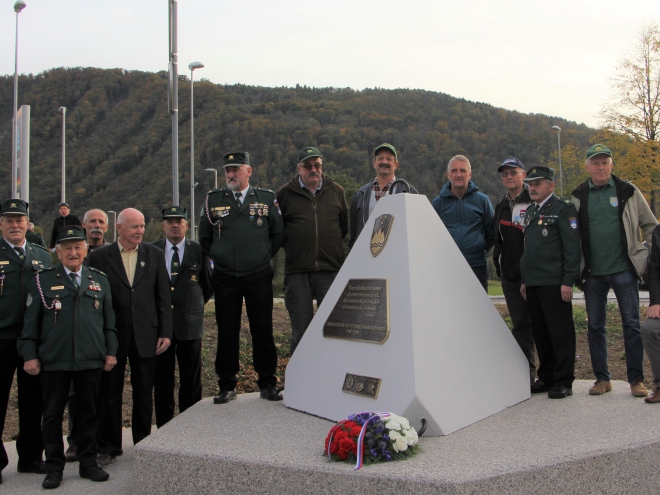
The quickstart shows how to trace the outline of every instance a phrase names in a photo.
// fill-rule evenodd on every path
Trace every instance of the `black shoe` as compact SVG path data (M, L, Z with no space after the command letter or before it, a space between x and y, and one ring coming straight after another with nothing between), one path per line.
M24 465L18 464L17 467L17 471L20 473L26 473L45 474L47 473L44 461L34 461L30 463L22 464Z
M549 384L544 382L540 380L536 380L531 386L531 393L533 394L538 393L542 393L550 391L553 388L554 384L550 383Z
M102 467L106 467L111 464L116 462L116 457L117 456L103 453L102 454L98 454L97 457L96 461L98 466Z
M219 394L215 396L213 400L215 404L221 404L226 403L232 400L236 399L237 395L235 390L221 390Z
M79 474L81 478L85 478L95 482L100 482L105 481L109 479L109 475L107 472L95 465L88 466L79 468Z
M59 470L50 470L42 483L42 487L45 489L51 489L58 488L62 482L63 472Z
M554 399L562 399L572 395L573 393L572 389L560 384L555 384L553 388L548 392L548 397Z
M277 390L275 386L270 384L265 387L260 389L260 398L265 399L271 401L279 401L284 400L282 396Z
M66 463L67 462L74 462L78 460L77 453L77 447L75 444L69 446L65 454Z

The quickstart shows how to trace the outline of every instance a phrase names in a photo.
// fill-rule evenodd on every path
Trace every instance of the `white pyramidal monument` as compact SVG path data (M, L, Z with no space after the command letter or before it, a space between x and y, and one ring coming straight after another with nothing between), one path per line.
M531 396L528 363L509 330L475 276L427 198L423 195L395 194L380 199L287 366L284 397L286 407L335 421L362 411L386 411L405 416L419 430L422 418L427 420L427 436L447 435L525 400Z

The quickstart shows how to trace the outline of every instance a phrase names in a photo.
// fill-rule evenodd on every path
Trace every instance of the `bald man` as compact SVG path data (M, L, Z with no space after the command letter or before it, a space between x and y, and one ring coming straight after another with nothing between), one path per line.
M169 278L163 251L155 246L142 241L145 229L144 215L136 209L131 208L121 211L117 218L118 241L95 250L88 256L89 266L99 269L107 274L110 284L119 342L116 365L110 372L104 372L101 383L98 443L98 465L104 467L115 461L117 455L122 455L122 395L127 358L131 368L131 382L133 389L132 433L134 445L150 434L153 408L152 394L155 374L155 358L169 347L172 336L172 317Z

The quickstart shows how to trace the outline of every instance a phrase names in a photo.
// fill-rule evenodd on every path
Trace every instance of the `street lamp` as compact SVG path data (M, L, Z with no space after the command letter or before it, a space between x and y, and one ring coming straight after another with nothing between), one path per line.
M168 74L168 109L172 116L172 163L173 191L172 204L179 207L179 181L178 172L179 168L178 159L178 60L177 35L178 29L177 25L178 19L178 0L168 0L168 6L169 57Z
M11 198L16 198L17 192L17 181L18 177L17 162L17 110L18 84L17 62L18 50L18 14L26 7L26 3L22 0L17 0L14 5L14 10L16 14L15 45L15 61L14 84L13 107L12 138L12 160L11 183Z
M116 225L116 221L117 215L115 211L110 211L106 212L109 214L113 214L114 233L113 236L113 241L114 243L117 239L116 233L117 233Z
M195 216L194 205L195 203L194 198L195 194L194 169L194 104L193 106L194 94L193 73L195 69L203 68L204 66L201 62L197 61L189 64L188 67L191 72L190 84L191 88L191 153L190 158L191 162L190 167L191 195L190 203L191 207L190 223L191 227L191 237L195 239Z
M65 123L66 113L67 107L62 106L58 108L62 115L62 144L61 167L61 202L63 203L66 201L65 196Z
M205 171L214 173L214 189L217 189L218 185L217 178L217 170L213 168L206 168Z
M560 140L561 128L555 124L551 129L557 132L558 144L559 169L560 181L560 192L562 198L563 196L563 172L562 168L561 149L561 138Z

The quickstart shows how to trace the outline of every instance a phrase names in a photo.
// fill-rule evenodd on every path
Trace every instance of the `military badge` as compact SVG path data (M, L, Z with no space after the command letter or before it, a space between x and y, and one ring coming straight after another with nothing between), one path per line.
M274 204L277 209L279 215L280 214L281 216L281 212L279 204L277 200L274 200Z
M546 237L548 235L548 231L547 229L543 229L542 232L542 236Z
M143 260L141 263L140 261L140 266L143 267L145 266L145 262Z
M193 274L192 276L191 274L191 281L193 282L197 282L197 276Z
M577 220L575 217L571 217L570 219L569 217L569 222L572 229L577 229Z
M375 220L370 243L370 247L373 258L374 257L378 256L387 242L393 224L394 216L389 214L381 215Z
M615 197L610 197L610 203L613 207L617 207L618 205L618 199L615 195Z
M95 299L94 304L94 309L98 310L100 305L99 301L97 300L99 299Z
M26 306L30 306L32 303L33 299L31 294L28 294L26 301Z
M260 217L258 217L257 220L257 226L262 226L263 222L263 219Z

